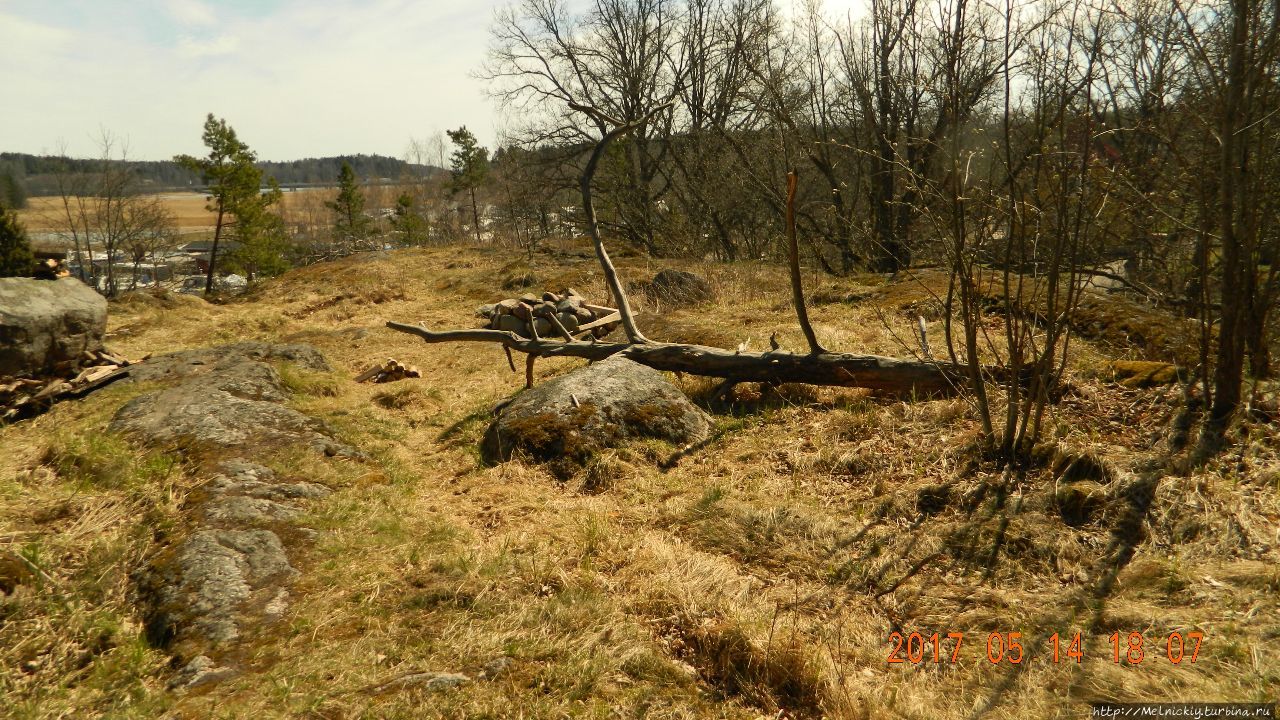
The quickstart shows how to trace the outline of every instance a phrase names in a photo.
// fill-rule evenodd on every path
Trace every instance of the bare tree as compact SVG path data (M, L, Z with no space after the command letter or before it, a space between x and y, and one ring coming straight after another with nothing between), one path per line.
M1242 401L1245 360L1251 355L1254 375L1265 375L1270 371L1267 353L1269 320L1280 286L1274 259L1276 246L1277 188L1274 179L1280 119L1280 8L1265 0L1230 0L1225 9L1177 3L1196 61L1193 71L1198 88L1210 102L1210 130L1217 140L1217 191L1212 206L1203 208L1219 252L1220 301L1216 318L1218 333L1210 385L1206 384L1208 412L1200 436L1196 455L1203 460L1223 448L1227 431ZM1202 263L1207 273L1208 259Z
M60 164L55 177L61 200L57 225L62 235L71 239L74 244L82 280L92 283L108 296L115 295L122 287L116 272L117 261L127 253L134 259L134 269L140 261L137 254L140 247L145 247L144 256L173 239L173 219L157 198L142 194L140 180L128 164L128 144L104 129L96 139L99 155L94 172L72 173L65 162ZM99 246L104 272L99 277L94 256L94 245ZM84 273L86 257L88 262L88 274ZM59 152L65 156L65 144Z

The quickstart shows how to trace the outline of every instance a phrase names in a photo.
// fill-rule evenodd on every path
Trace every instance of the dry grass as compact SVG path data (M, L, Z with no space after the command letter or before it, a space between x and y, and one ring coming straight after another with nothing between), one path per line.
M322 531L286 622L248 651L252 671L200 694L165 691L165 657L145 647L128 603L126 569L144 554L154 528L174 519L187 483L180 465L149 457L120 465L124 445L98 432L133 388L112 389L0 433L0 551L18 550L50 576L0 605L0 700L22 717L85 715L204 717L725 717L960 718L988 708L992 717L1078 717L1089 700L1272 700L1280 679L1277 537L1280 450L1272 434L1257 430L1244 453L1194 476L1160 478L1130 563L1114 563L1113 540L1133 537L1123 528L1142 461L1173 408L1163 391L1127 389L1080 376L1080 392L1053 409L1054 438L1064 452L1089 452L1112 467L1114 501L1075 528L1061 517L1051 462L1016 476L997 473L973 450L974 420L964 400L907 401L836 389L742 387L731 404L717 409L717 435L707 446L681 457L662 443L637 443L606 453L568 481L521 460L484 468L475 451L491 407L523 384L496 348L484 345L428 345L381 327L386 320L422 321L433 327L472 327L474 306L511 293L498 287L507 276L530 273L542 288L575 287L592 299L606 296L597 267L581 247L559 246L527 263L500 249L439 249L368 255L295 271L228 305L125 301L114 305L109 346L128 355L248 338L312 342L329 356L334 374L284 370L298 408L321 417L376 459L360 464L286 453L265 463L342 489L315 505L309 525ZM674 265L710 276L722 298L704 310L643 307L655 337L763 348L776 330L784 348L804 347L790 311L785 276L774 267ZM915 313L901 307L929 299L924 289L864 278L820 284L828 300L810 312L819 335L830 348L907 355ZM886 663L894 630L966 634L959 661L915 665ZM427 377L388 385L355 385L348 378L386 356L417 364ZM1206 635L1197 664L1171 665L1154 638L1195 628ZM984 658L988 633L1022 632L1027 662L993 665ZM1113 664L1108 637L1115 631L1147 633L1149 653L1141 665ZM463 672L474 682L434 694L393 682L420 672ZM1084 663L1051 662L1048 637L1083 633ZM649 277L667 263L624 257L625 279ZM1105 361L1113 350L1081 342L1080 367ZM567 372L578 360L539 361L539 379ZM707 380L676 379L692 396L706 395Z
M206 209L207 202L205 194L190 192L175 192L158 195L167 210L173 215L176 227L183 232L214 228L217 216ZM18 211L19 219L28 231L56 231L65 224L65 213L61 197L29 197L27 207ZM327 200L336 194L336 189L324 188L305 188L284 193L282 200L283 208L287 211L301 207L312 197L320 196Z

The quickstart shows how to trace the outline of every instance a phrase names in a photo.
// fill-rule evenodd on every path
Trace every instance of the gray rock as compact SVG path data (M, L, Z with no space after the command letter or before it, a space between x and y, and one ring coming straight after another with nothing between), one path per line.
M225 360L217 363L200 374L187 375L185 380L169 388L139 396L117 410L109 426L112 431L131 435L148 444L166 446L176 445L206 449L227 449L288 443L306 444L326 454L359 457L359 452L333 441L318 420L279 404L286 394L278 374L270 366L251 360Z
M270 499L240 495L232 495L207 502L203 508L205 519L210 523L220 525L256 526L293 520L300 516L301 512L298 508Z
M236 495L273 500L319 499L332 493L327 487L315 483L303 482L281 483L265 482L254 480L235 480L225 475L214 475L202 488L213 495Z
M494 659L485 664L480 676L485 679L495 679L505 674L513 663L513 661L510 657L502 656Z
M582 463L599 450L633 438L661 438L681 445L706 438L713 426L710 418L664 378L660 372L623 358L616 356L566 374L521 393L500 410L486 432L481 446L483 457L489 462L505 461L518 449L539 460L566 459Z
M118 410L109 426L112 431L131 435L150 445L178 445L203 448L220 449L302 442L325 449L328 440L319 421L272 401L239 397L219 388L216 375L213 382L189 381L170 388L136 397Z
M293 545L315 539L315 531L291 525L303 514L298 500L325 497L331 490L315 483L277 477L270 468L227 454L294 443L313 447L329 455L361 455L329 438L321 422L282 405L288 394L276 370L261 360L279 358L317 369L328 368L322 356L309 346L285 346L243 342L235 345L186 351L143 363L142 379L177 383L134 399L118 410L109 427L149 444L197 451L193 457L209 476L206 482L189 497L187 535L171 549L153 558L148 569L137 576L139 595L147 607L147 636L155 645L171 646L180 658L200 653L174 679L176 686L191 687L238 672L215 664L233 656L232 645L266 622L279 620L289 608L289 585L298 575L288 558L282 536Z
M656 274L645 290L650 298L659 302L678 304L693 305L708 302L715 298L715 289L709 281L690 272L672 269L665 269Z
M179 643L204 648L222 645L241 637L242 614L256 601L265 605L275 598L280 585L297 577L297 571L291 566L279 537L269 530L206 530L196 531L186 539L172 556L156 565L144 586L144 593L152 596L152 616L148 622L150 639L161 644Z
M315 347L307 344L275 344L259 342L243 342L232 344L187 350L156 356L130 366L129 380L135 382L183 379L206 374L218 367L226 368L238 361L252 360L259 361L282 360L310 370L327 371L331 369L324 357Z
M270 468L239 458L231 458L218 463L217 467L220 471L236 481L260 481L269 482L274 480L274 473Z
M107 315L107 300L76 278L64 278L54 281L25 278L0 278L0 376L36 376L77 369L80 365L82 352L101 350Z
M513 315L503 315L497 317L494 327L496 329L515 333L523 337L528 337L528 329L527 322Z
M414 688L430 692L451 689L468 683L472 680L466 675L454 673L438 673L425 672L421 673L415 673L398 678L386 684L383 690L396 690Z
M279 374L273 367L261 362L245 360L223 361L214 367L202 385L210 389L219 390L242 399L281 402L287 399Z
M557 315L557 318L567 331L571 333L575 333L580 325L580 322L577 316L568 312L562 312Z
M218 681L234 676L237 672L231 668L218 666L212 659L205 655L198 655L185 665L171 680L169 684L170 688L192 688Z

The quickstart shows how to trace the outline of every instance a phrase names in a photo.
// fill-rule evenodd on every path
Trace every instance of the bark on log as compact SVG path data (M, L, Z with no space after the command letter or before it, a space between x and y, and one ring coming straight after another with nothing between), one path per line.
M967 368L961 365L903 360L881 356L826 352L801 355L784 352L742 353L706 346L649 342L642 344L529 340L505 331L477 329L473 330L432 331L422 326L388 321L387 328L415 335L429 343L462 342L483 342L498 343L510 349L542 357L577 357L597 361L617 354L655 369L721 378L742 382L799 383L827 386L858 387L901 394L930 395L953 395L965 385Z

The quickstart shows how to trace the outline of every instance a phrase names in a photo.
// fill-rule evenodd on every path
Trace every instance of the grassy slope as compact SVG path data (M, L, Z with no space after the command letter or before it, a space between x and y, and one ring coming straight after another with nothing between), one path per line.
M285 369L298 408L322 417L377 461L335 465L289 453L268 462L343 489L314 506L313 526L323 530L287 620L250 649L251 672L204 692L179 695L164 690L166 655L146 647L129 609L127 572L141 563L153 528L172 521L191 482L180 462L135 451L100 431L118 405L141 388L116 387L0 433L0 550L18 551L49 575L0 602L0 701L20 716L111 715L381 717L754 717L779 710L844 717L963 717L991 705L994 717L1076 717L1088 699L1273 699L1280 684L1277 443L1257 430L1244 453L1198 475L1162 479L1135 556L1099 599L1100 565L1124 504L1079 527L1068 526L1057 511L1050 471L1003 479L972 456L975 423L963 400L905 402L844 390L740 390L738 412L718 415L719 439L665 471L659 467L676 449L649 443L619 449L567 484L521 462L482 468L475 449L491 406L522 385L495 347L427 344L381 328L385 320L424 321L434 327L471 327L475 305L507 295L497 283L528 269L502 252L449 248L352 259L299 270L261 288L252 299L219 307L190 299L114 304L109 346L129 356L251 337L315 343L337 368L329 375ZM1131 391L1088 379L1107 355L1081 341L1075 378L1081 391L1054 411L1059 443L1104 457L1126 484L1169 416L1172 402L1157 391ZM801 349L780 271L744 264L700 267L720 286L723 300L710 308L642 320L651 337L761 348L776 329L784 348ZM828 348L902 355L923 289L902 284L863 302L819 304L811 313ZM966 634L958 663L887 664L892 627ZM580 251L536 258L531 269L544 289L572 285L594 299L605 295L595 263ZM443 694L384 687L399 676L426 671L479 673L499 656L512 658L504 673ZM388 385L355 385L348 377L386 356L418 364L427 377ZM1206 634L1197 663L1174 666L1164 659L1164 635L1195 629ZM984 657L987 634L1023 632L1027 661L993 666ZM1114 664L1107 638L1113 631L1147 633L1146 659L1139 665ZM1048 635L1085 633L1084 663L1051 662ZM631 257L620 262L625 278L650 276L660 264ZM814 277L824 298L867 289ZM540 361L541 379L565 372L579 360ZM694 396L708 391L707 381L678 379Z

